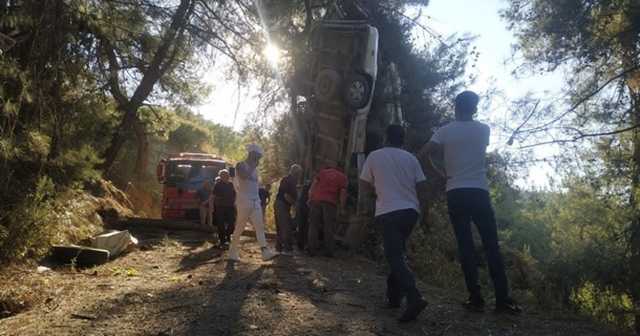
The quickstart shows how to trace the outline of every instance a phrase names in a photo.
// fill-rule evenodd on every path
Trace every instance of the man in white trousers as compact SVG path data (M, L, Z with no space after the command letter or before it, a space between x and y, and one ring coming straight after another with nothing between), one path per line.
M250 144L245 147L248 153L246 159L236 165L236 182L237 188L236 203L237 213L236 222L229 251L228 259L234 261L239 261L239 248L240 238L247 222L251 223L255 230L257 239L262 251L262 258L265 262L279 255L268 248L265 236L263 216L259 193L259 184L257 168L264 153L261 147L255 144Z

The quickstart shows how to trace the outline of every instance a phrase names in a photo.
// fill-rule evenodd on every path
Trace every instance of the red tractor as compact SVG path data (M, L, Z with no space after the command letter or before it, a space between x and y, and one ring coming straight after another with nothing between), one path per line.
M163 192L161 206L161 215L163 219L186 220L199 220L199 202L197 191L202 188L205 180L209 180L212 185L220 170L229 168L226 161L222 158L212 154L196 153L179 153L159 162L157 168L157 176L158 180L163 186Z

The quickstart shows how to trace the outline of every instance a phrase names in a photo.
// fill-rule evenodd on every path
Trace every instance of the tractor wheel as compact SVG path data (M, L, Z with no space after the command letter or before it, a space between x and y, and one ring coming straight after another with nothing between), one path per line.
M345 96L345 101L350 108L356 109L360 109L365 107L368 103L370 99L371 91L371 86L369 80L364 76L360 74L352 74L346 82L344 94Z

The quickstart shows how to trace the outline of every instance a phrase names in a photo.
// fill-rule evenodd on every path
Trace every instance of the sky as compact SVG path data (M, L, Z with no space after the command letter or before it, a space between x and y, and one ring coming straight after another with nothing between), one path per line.
M507 28L507 23L500 17L499 11L507 7L507 0L483 0L479 1L457 0L432 0L424 12L428 16L423 19L427 25L443 35L468 33L477 37L473 44L481 54L475 67L466 70L476 74L478 79L469 89L484 92L492 85L503 93L507 101L516 99L530 93L538 96L553 97L560 97L563 82L561 73L541 75L529 75L521 79L514 78L512 72L519 64L512 58L512 46L516 41L515 37ZM506 143L511 134L499 131L498 125L514 128L519 125L519 120L513 118L504 100L497 99L489 111L479 111L478 119L487 122L493 126L490 150L507 151L513 152L518 150L516 145L509 147ZM547 164L541 163L530 166L527 175L519 177L515 183L526 188L536 187L540 188L549 187L548 175L554 176L554 169ZM557 149L549 145L533 149L533 158L545 158L557 153Z
M559 95L562 85L561 73L542 76L528 76L524 79L515 79L511 73L517 65L512 59L512 46L516 41L512 33L507 30L505 21L500 18L499 11L506 7L506 0L483 0L479 1L461 0L431 0L429 5L423 11L422 23L443 36L447 36L456 33L461 35L467 33L476 37L472 44L480 54L474 68L469 65L467 71L477 75L477 79L468 89L483 92L492 87L497 89L503 93L507 101L519 98L529 92L549 96ZM242 88L239 92L236 81L226 80L219 70L214 68L206 74L207 80L215 89L206 104L197 109L204 117L221 124L240 130L247 115L257 107L257 103L250 88ZM479 111L478 119L492 125L492 144L489 150L508 151L517 151L517 146L510 147L505 144L510 134L499 131L498 125L516 128L518 121L512 117L504 100L496 99L488 111ZM524 187L549 187L547 175L554 173L552 169L544 164L538 164L529 168L528 175L519 178L515 183ZM553 155L554 149L550 147L542 147L534 149L534 156L539 158Z

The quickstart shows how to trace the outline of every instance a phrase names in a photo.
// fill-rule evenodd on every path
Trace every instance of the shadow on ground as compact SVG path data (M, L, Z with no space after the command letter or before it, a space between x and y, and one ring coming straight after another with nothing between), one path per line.
M87 289L69 300L69 307L57 311L30 334L81 335L250 335L254 336L315 335L507 335L615 335L583 321L558 319L547 313L528 312L519 317L490 314L473 314L465 312L456 301L462 296L421 284L421 288L431 304L415 323L399 324L396 320L402 310L389 310L383 307L385 275L374 263L361 257L340 253L334 258L297 256L281 256L269 262L261 262L259 249L252 239L244 239L241 263L228 262L222 258L223 253L206 242L198 243L185 236L172 242L150 244L149 249L134 252L117 262L123 265L137 265L141 274L132 278L99 276L93 280L79 279ZM69 318L70 312L81 313L79 318ZM96 281L88 286L85 281Z

